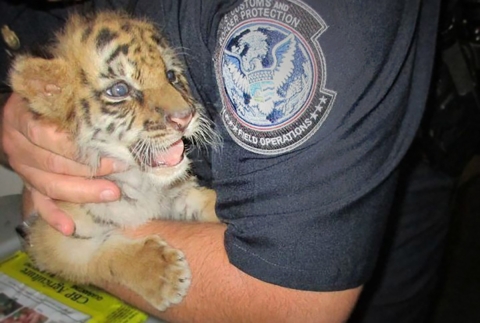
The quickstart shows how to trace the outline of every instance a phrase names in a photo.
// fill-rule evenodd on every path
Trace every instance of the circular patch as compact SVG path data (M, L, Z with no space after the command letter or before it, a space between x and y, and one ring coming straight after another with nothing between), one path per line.
M236 142L246 149L261 154L277 154L291 150L304 142L316 132L328 114L336 93L324 89L326 74L324 59L318 41L320 34L327 28L319 16L312 14L313 10L298 1L246 1L225 17L220 25L219 46L216 56L216 70L224 106L222 113L224 123L229 133Z

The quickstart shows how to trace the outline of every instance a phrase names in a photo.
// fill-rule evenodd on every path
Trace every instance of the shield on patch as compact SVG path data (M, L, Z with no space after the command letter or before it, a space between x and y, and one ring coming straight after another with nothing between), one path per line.
M271 101L274 96L275 84L273 78L273 72L269 69L261 69L248 74L248 79L250 90L250 94L253 100L260 103L265 102Z
M275 85L273 81L261 81L256 83L250 84L250 93L253 100L260 103L267 102L273 99Z

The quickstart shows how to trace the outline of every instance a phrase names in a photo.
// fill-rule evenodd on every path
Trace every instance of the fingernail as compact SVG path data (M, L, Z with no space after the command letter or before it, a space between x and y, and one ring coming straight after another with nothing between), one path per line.
M63 234L65 234L66 229L65 226L59 223L55 223L53 226L55 227L55 229Z
M117 199L117 197L115 193L111 190L106 190L102 192L101 192L100 196L103 201L113 201Z
M122 172L127 170L129 166L128 165L124 163L119 161L115 161L113 165L113 168L115 172Z
M72 227L67 224L54 224L55 228L64 235L69 236L73 234L75 230L75 227L72 228Z

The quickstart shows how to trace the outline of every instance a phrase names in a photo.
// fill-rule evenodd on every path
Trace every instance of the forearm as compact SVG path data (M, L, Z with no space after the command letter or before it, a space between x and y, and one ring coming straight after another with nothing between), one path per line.
M225 226L220 224L207 224L172 222L155 222L147 225L134 232L127 234L141 236L152 234L158 234L165 238L171 245L182 250L186 256L192 271L192 284L186 297L181 304L170 309L163 313L156 312L141 299L120 286L102 286L106 289L142 309L171 322L325 322L345 322L360 292L360 288L346 291L325 293L300 291L288 289L262 282L243 273L229 263L223 244Z

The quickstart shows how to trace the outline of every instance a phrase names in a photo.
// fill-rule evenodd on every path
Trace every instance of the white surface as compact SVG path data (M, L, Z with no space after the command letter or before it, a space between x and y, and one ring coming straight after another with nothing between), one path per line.
M13 172L1 166L0 167L0 197L3 196L22 193L21 192L23 185L23 184L19 176L18 176Z
M5 257L12 253L20 248L20 241L17 237L15 231L15 227L21 222L20 209L21 198L20 195L13 195L9 196L0 197L0 259Z

